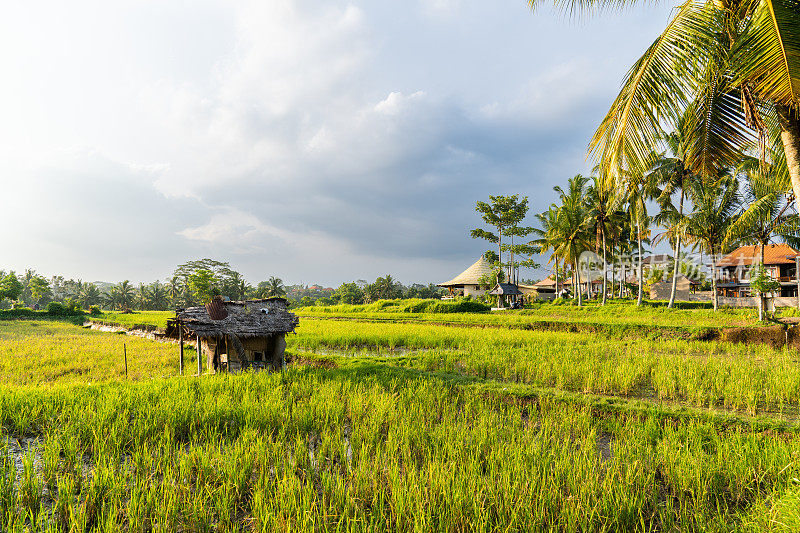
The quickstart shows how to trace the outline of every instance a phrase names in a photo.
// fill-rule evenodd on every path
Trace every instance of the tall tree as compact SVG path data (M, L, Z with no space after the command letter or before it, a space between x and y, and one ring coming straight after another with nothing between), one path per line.
M519 199L519 195L511 195L507 196L489 196L489 202L476 201L476 210L481 216L484 222L494 230L490 231L480 228L473 229L469 234L474 238L481 238L498 245L496 263L501 269L508 265L503 260L503 252L508 250L503 243L503 237L508 235L509 229L518 226L527 211L527 198ZM484 255L489 259L494 259L494 252L488 252ZM509 279L512 273L509 271Z
M257 293L259 297L263 298L278 297L282 297L286 295L286 290L283 281L275 276L271 276L269 280L258 283Z
M579 267L579 261L581 253L588 249L591 238L588 232L588 210L585 198L585 188L588 180L581 175L577 175L569 180L566 192L558 186L553 189L559 194L560 204L558 208L557 226L553 229L553 240L556 244L553 252L562 259L565 265L571 265L575 276L574 285L578 300L578 306L582 305L581 277Z
M635 233L635 238L637 245L636 263L637 273L637 306L641 306L643 302L643 243L649 238L651 218L648 213L647 202L652 196L654 191L653 182L641 174L629 175L627 181L626 202L631 231Z
M687 189L696 177L691 171L691 153L695 132L691 113L685 112L675 131L665 136L664 141L668 148L669 154L665 152L653 158L649 177L658 188L656 199L662 211L654 218L655 222L665 227L666 231L658 236L655 241L666 239L673 245L674 253L671 287L668 308L672 308L675 302L677 282L677 278L680 272L679 261L685 224L684 211Z
M687 243L699 247L702 252L708 254L711 259L712 297L714 311L718 309L716 262L717 255L725 252L726 237L740 203L740 198L738 194L738 182L732 176L724 176L718 180L699 180L692 183L691 188L691 194L693 198L694 210L686 219L686 228L685 232Z
M7 298L14 301L18 300L25 289L13 270L0 278L0 300Z
M558 295L560 285L559 272L560 257L554 252L559 243L558 222L558 208L555 204L551 204L547 211L535 215L538 221L540 227L532 230L535 237L533 241L542 253L552 252L548 262L553 264L553 268L555 284L555 291Z
M603 268L602 299L602 305L605 305L607 297L607 280L608 276L607 269L608 260L607 253L607 238L610 232L610 225L613 217L620 207L624 197L616 187L614 182L606 175L591 177L592 182L586 191L587 221L594 229L595 239L595 253L602 254Z
M789 182L787 174L777 165L764 165L750 157L738 168L743 176L743 194L745 207L737 214L726 235L725 244L740 243L758 245L758 264L764 266L764 249L775 237L779 237L794 246L800 245L798 237L798 214L789 211L791 200L788 194ZM760 298L759 319L763 318L763 298Z

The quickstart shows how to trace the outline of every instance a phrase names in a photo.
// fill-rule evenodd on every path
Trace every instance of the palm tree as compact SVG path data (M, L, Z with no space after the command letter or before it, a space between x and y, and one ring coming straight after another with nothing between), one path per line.
M140 311L145 310L149 297L148 288L144 284L140 282L135 290L135 294L134 298L136 306L138 306Z
M158 281L155 281L147 287L147 303L150 308L156 310L164 310L168 309L170 300L167 287L166 287Z
M692 183L691 190L694 206L693 213L686 218L685 234L687 242L700 248L703 253L707 253L711 258L712 294L714 311L718 309L717 281L716 268L716 255L725 252L724 245L728 231L734 220L734 215L740 203L740 198L738 194L738 183L732 176L725 176L717 181L699 180Z
M283 297L286 293L283 281L281 279L274 276L271 276L267 282L266 286L266 290L264 294L267 297Z
M696 0L682 4L663 32L632 67L625 78L621 91L591 140L590 151L598 157L602 168L612 172L625 168L635 171L644 171L649 167L652 147L658 143L664 132L674 129L690 102L700 101L695 114L705 133L700 148L713 147L716 152L714 163L717 171L724 166L736 164L736 156L753 138L771 130L779 131L795 197L800 199L800 0L704 1ZM630 5L628 0L558 0L557 4L573 11L584 11L598 8ZM532 8L544 0L527 0Z
M121 310L128 310L134 298L134 289L131 285L129 280L124 280L124 281L115 286L116 292L118 299L118 304Z
M77 296L83 307L87 309L101 302L102 297L100 292L96 285L92 283L86 282L80 284Z
M620 206L623 197L618 191L611 179L606 175L592 177L592 183L586 191L585 199L588 210L586 214L588 223L594 227L595 239L595 252L599 254L602 248L603 272L602 297L602 305L605 305L607 297L607 237L610 231L609 226L613 217Z
M654 191L652 180L648 180L640 174L636 176L629 176L627 194L627 209L630 220L631 231L635 230L637 246L637 281L638 285L637 298L637 306L641 306L643 301L643 242L647 240L650 232L649 228L651 220L647 210L647 200L651 198Z
M750 157L739 168L744 177L744 203L747 207L742 209L729 228L725 240L725 244L741 243L759 245L759 265L763 265L765 246L777 236L795 246L800 244L798 236L798 214L786 212L792 202L788 195L789 185L787 173L781 171L781 167L776 165L766 166ZM764 303L762 298L759 308L759 320L763 318Z
M167 286L167 293L172 302L173 306L177 306L177 304L182 294L183 289L182 285L181 280L178 276L172 276L169 280Z
M653 220L658 224L666 227L666 231L658 236L655 242L666 238L673 244L674 254L671 290L668 309L674 306L679 268L679 263L684 225L684 210L687 190L693 180L699 177L692 172L692 167L700 166L696 154L691 153L696 137L691 113L687 112L678 123L676 130L663 138L664 142L667 146L671 156L664 152L657 156L651 156L652 163L649 178L656 187L657 193L656 199L661 210ZM673 200L676 193L678 197L677 206Z
M578 300L578 306L582 305L582 297L580 273L578 268L578 264L581 253L589 248L590 237L587 230L588 210L585 199L585 187L588 179L579 174L569 180L566 192L560 187L554 187L560 198L561 204L558 208L557 226L554 228L553 239L555 243L554 253L561 258L565 265L570 264L576 277L574 285Z
M551 204L547 211L535 215L541 228L533 228L532 232L536 238L533 240L533 244L539 247L540 253L554 252L559 243L557 229L558 231L558 208L555 204ZM555 293L558 294L559 288L559 269L560 257L554 253L552 253L548 262L554 264Z

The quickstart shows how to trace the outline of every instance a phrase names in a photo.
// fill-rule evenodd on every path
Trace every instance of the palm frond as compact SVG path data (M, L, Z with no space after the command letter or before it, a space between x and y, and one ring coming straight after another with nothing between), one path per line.
M696 86L694 77L683 75L710 46L715 37L708 22L708 13L703 2L689 0L679 8L676 15L664 31L633 66L624 80L622 89L591 140L589 148L591 154L599 160L601 171L614 173L621 168L644 171L650 166L653 147L663 141L663 127L673 125L684 110Z
M742 58L738 78L739 83L749 83L760 97L779 104L800 106L800 0L761 0L749 25L737 43L734 52Z

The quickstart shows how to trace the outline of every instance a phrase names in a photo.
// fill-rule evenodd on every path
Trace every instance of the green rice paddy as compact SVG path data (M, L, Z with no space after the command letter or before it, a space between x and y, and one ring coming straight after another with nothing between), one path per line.
M264 373L178 377L176 345L137 337L95 331L56 321L0 321L0 531L794 531L800 528L800 379L794 350L678 338L627 337L568 331L532 331L511 327L486 327L479 320L523 320L527 316L463 315L459 327L439 324L431 314L415 322L305 319L289 341L290 367L284 375ZM128 352L128 380L124 375L122 344ZM744 318L733 312L730 323Z

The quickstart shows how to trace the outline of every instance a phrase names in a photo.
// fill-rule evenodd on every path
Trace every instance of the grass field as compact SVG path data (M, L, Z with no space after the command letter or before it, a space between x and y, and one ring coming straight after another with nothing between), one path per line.
M81 383L117 380L125 377L125 350L127 354L129 380L178 375L178 348L173 344L156 342L139 337L94 331L63 321L31 321L13 320L0 322L0 383L20 385L50 385L56 383ZM185 349L185 364L192 369L196 367L195 350L187 343Z
M167 320L175 317L175 311L142 311L130 313L122 313L109 311L105 311L99 316L86 317L88 320L96 323L112 325L118 325L130 328L138 327L142 328L151 327L164 329L166 326Z
M796 531L800 526L800 428L796 420L800 396L797 354L785 350L689 340L624 339L583 333L532 331L510 328L459 328L429 323L392 323L305 319L288 343L293 363L285 375L264 373L177 378L176 346L136 337L91 331L66 322L0 321L0 531L214 531ZM121 343L128 345L130 380L122 375Z
M386 355L399 349L419 351L406 357L388 361L427 371L443 371L570 391L684 402L696 406L742 409L754 414L761 411L779 412L784 415L796 415L800 406L800 372L796 353L766 346L684 340L633 339L625 341L590 334L490 329L455 328L423 324L384 324L305 320L298 329L299 336L289 338L289 345L313 351L339 351L358 355L366 350Z

